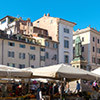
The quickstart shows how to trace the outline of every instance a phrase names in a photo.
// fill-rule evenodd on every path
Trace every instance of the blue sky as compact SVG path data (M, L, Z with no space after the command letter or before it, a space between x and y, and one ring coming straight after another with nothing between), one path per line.
M90 25L94 28L96 27L98 31L99 29L100 31L100 0L1 0L0 3L0 19L5 16L8 15L16 17L20 16L24 19L31 18L32 22L33 21L43 16L44 13L50 13L50 16L57 17L65 19L69 21L75 22L78 24L74 27L74 31L75 30L79 28L80 29L85 28Z

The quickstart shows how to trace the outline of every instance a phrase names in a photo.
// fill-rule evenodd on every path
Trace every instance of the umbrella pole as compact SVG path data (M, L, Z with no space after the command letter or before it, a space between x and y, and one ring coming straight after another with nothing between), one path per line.
M62 87L63 81L62 83L63 79L61 77L61 89L60 100L63 100L62 95Z
M30 79L29 77L28 86L29 84L28 89L28 93L30 93Z

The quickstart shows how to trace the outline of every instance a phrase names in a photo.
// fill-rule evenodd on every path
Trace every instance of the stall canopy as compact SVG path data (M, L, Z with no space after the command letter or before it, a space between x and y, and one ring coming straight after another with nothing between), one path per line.
M59 65L55 65L39 68L33 68L35 69L29 68L24 69L22 70L26 70L30 69L31 72L33 72L33 77L37 76L35 77L53 78L61 78L76 79L81 79L94 80L98 78L100 78L100 76L97 75L87 71L83 70L84 69L75 68L69 65L63 64L57 64Z
M32 72L28 71L22 71L21 69L8 66L4 65L0 65L0 78L30 78L32 74Z
M95 74L100 75L100 68L98 68L92 71L91 72Z

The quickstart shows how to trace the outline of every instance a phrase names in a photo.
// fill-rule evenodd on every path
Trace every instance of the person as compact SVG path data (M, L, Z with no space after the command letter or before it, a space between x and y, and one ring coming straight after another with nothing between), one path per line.
M77 81L76 89L77 93L80 92L80 83Z
M65 93L68 93L69 91L69 83L67 82L64 89Z
M98 85L97 81L94 81L93 83L93 87L97 88L98 89L99 88Z
M42 96L42 90L41 89L42 83L40 83L40 85L37 90L37 100L44 100Z
M7 85L6 84L2 84L1 88L2 96L3 97L5 97L7 92Z
M97 88L94 86L93 86L92 90L93 88L93 90L91 94L91 100L99 100L100 96L100 93L99 93Z
M35 83L34 82L31 86L32 93L34 94L36 92L37 88L37 84Z
M53 83L50 83L49 86L49 90L50 100L53 100Z

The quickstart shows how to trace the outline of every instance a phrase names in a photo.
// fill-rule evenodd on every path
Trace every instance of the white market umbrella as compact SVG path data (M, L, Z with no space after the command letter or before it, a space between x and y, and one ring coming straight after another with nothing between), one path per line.
M30 78L32 74L31 72L27 71L22 71L21 69L8 66L4 65L0 65L0 78L28 78L29 77Z
M39 68L35 68L31 70L33 73L33 77L36 76L41 77L56 78L61 78L76 79L80 79L95 80L97 77L100 78L100 76L94 74L85 70L77 68L75 68L69 65L63 64L57 64L59 65L55 65Z
M91 72L95 74L100 75L100 67L92 71Z

